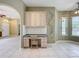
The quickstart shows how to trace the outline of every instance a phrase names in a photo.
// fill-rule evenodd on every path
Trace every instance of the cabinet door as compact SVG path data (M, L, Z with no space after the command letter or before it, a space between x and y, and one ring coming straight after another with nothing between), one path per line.
M25 38L27 39L24 39L24 47L29 47L29 39Z
M26 26L31 26L31 17L32 17L30 12L27 12L25 18L26 16L25 20L26 18L25 22Z
M44 26L42 27L46 26L46 12L26 12L26 26L30 27L28 26L33 27L37 27Z
M41 47L47 47L47 38L41 38Z
M41 11L39 15L40 17L39 18L40 22L40 26L46 26L47 25L46 22L46 13L44 12L42 13Z

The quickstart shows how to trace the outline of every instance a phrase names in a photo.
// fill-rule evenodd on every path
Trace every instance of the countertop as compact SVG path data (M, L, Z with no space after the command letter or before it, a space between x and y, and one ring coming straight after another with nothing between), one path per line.
M31 37L31 35L36 35L38 37L47 37L47 34L27 34L22 37Z

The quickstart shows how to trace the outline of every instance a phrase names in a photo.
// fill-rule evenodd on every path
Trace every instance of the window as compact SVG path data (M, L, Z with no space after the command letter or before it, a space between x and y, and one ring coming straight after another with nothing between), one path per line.
M75 36L79 36L79 16L74 16L76 17L72 17L72 35Z
M67 35L67 30L66 32L67 26L67 18L66 17L62 17L62 35Z

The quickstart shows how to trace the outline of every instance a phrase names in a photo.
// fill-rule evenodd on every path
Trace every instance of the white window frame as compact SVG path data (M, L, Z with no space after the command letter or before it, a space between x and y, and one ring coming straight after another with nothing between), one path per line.
M79 36L79 32L78 31L75 32L73 31L73 21L76 20L74 24L79 24L77 23L78 21L76 20L77 18L73 20L73 18L78 17L78 20L79 20L79 16L74 16L74 17L72 17L72 36ZM77 29L74 29L77 30ZM73 32L74 32L74 33Z
M67 36L67 28L66 27L68 27L68 20L67 17L62 17L62 21L63 21L63 18L65 20L65 23L64 23L65 26L64 26L64 30L65 32L63 33L63 31L62 31L62 34L63 36ZM62 28L63 28L63 25L62 25ZM63 30L63 29L62 29Z

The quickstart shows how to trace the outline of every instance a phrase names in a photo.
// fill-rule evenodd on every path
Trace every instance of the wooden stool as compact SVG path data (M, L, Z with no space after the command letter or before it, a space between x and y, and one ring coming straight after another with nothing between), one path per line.
M31 39L31 48L38 48L38 39Z

